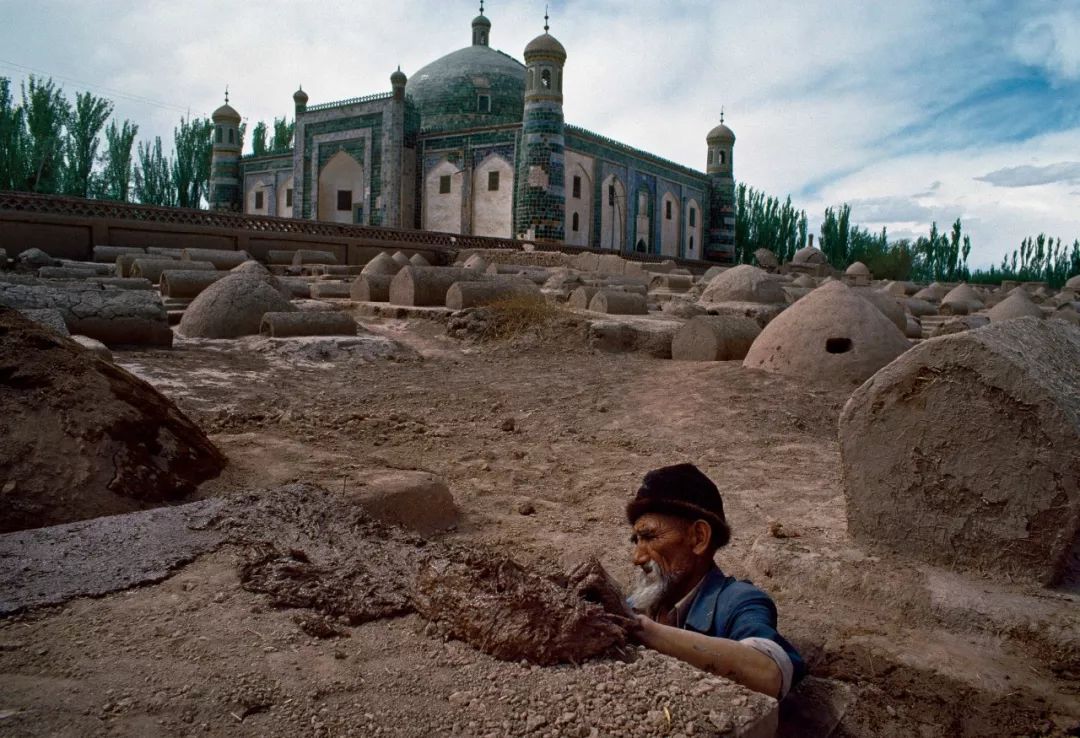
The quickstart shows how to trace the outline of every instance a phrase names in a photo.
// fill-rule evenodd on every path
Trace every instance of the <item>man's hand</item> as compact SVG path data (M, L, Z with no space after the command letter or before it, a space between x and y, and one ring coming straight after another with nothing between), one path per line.
M600 605L609 613L624 618L636 620L635 615L630 609L620 588L595 558L591 558L573 569L569 576L569 588L583 599Z

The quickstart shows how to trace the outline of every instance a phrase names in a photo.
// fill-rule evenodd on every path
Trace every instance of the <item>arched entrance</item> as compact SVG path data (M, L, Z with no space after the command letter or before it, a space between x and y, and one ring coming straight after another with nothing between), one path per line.
M363 223L365 218L364 197L364 170L357 160L344 151L338 151L319 172L318 185L318 219L342 223Z

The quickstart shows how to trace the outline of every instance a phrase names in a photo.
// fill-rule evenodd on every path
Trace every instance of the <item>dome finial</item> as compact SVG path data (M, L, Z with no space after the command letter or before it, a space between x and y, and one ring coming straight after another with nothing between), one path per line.
M723 124L724 122L724 108L722 105L720 113L720 123Z
M480 5L479 11L482 16L484 13L484 0L481 0Z
M228 85L226 85L224 97L225 101L225 104L228 104L229 100L229 96Z
M544 18L545 22L544 29L545 33L549 33L549 9L548 5L545 5L545 14Z

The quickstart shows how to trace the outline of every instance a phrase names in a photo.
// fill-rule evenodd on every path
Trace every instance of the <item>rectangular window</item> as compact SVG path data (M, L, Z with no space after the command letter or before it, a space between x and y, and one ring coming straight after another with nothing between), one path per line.
M264 194L262 190L255 191L254 203L254 207L257 211L264 207Z
M351 212L352 210L353 199L351 190L337 190L337 210L342 211Z
M288 207L293 207L293 189L291 188L286 189L285 206Z
M490 95L478 95L477 100L477 106L478 112L485 113L491 113L491 99Z
M440 176L439 185L439 194L449 194L451 191L451 175L444 175Z
M216 143L223 143L223 130L221 126L216 126Z
M580 223L579 219L579 215L576 211L572 216L572 229L574 232L578 232Z
M572 194L573 198L580 199L581 197L581 177L576 175L573 178L572 190Z
M689 213L689 224L691 228L696 227L696 208L690 208Z
M234 138L234 129L230 127L228 130L228 143L232 144L235 143Z
M615 195L616 191L614 185L609 185L608 192L608 202L609 206L615 206Z
M499 191L499 185L500 173L497 171L492 171L488 173L488 191Z
M672 203L670 200L665 202L665 217L668 221L672 219Z

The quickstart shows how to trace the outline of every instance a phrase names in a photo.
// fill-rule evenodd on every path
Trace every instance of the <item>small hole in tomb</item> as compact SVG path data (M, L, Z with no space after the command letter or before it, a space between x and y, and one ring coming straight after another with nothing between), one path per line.
M852 341L848 338L828 338L826 341L826 352L833 354L838 354L845 353L851 350L852 346Z

